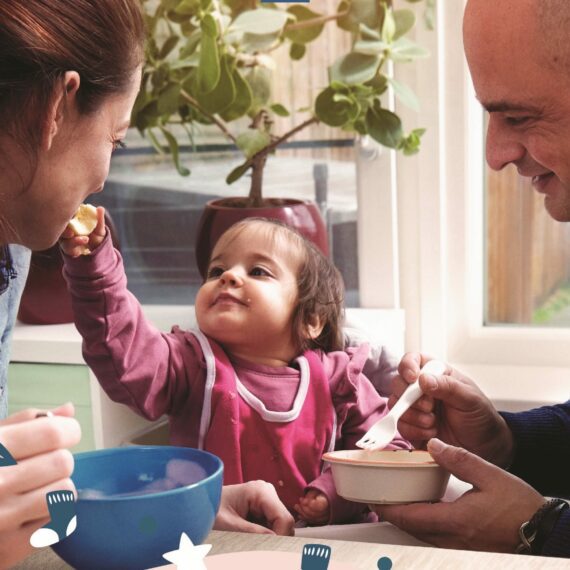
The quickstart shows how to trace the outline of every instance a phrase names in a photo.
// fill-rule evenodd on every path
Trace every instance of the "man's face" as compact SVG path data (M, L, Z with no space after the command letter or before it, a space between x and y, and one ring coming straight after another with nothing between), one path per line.
M550 56L544 46L545 39L537 23L536 0L469 0L464 19L464 41L465 51L477 97L489 114L489 125L487 135L486 156L489 167L499 170L511 163L515 165L520 175L531 178L534 189L545 196L545 208L553 218L559 221L570 221L570 70Z

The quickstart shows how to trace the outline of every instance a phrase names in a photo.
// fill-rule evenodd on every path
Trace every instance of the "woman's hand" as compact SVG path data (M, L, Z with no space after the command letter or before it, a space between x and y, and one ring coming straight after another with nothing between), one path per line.
M267 534L274 534L292 536L294 531L294 520L292 516L280 500L273 486L267 482L258 480L240 484L224 486L222 490L221 504L214 525L214 529Z
M63 252L70 257L78 257L82 255L88 255L96 249L101 244L104 239L106 234L105 221L105 211L103 207L97 207L97 224L92 233L86 236L76 235L70 226L66 227L59 240L59 244Z
M523 481L463 449L447 445L438 440L431 440L428 449L437 463L462 480L472 484L473 488L453 502L447 503L396 505L387 505L372 507L383 521L389 522L423 541L441 547L514 553L520 541L518 531L522 523L528 520L545 502L545 498Z
M500 416L489 399L480 390L473 381L458 371L448 366L445 374L438 377L422 375L419 381L424 394L401 418L398 425L399 433L419 447L424 447L427 440L435 436L450 444L464 448L501 467L506 467L511 463L514 451L512 434L504 419ZM389 404L391 408L411 382L418 380L420 369L430 358L419 353L407 353L402 359L398 368L399 376L395 378Z
M60 490L76 490L70 478L73 468L73 458L70 452L65 448L74 446L80 441L81 431L79 424L73 417L74 411L72 403L53 410L54 417L36 417L42 410L30 409L14 414L0 422L0 441L16 461L16 465L0 467L0 566L8 568L31 553L30 538L33 532L44 525L49 521L46 494L51 491Z
M321 492L315 489L309 489L304 496L299 499L299 503L295 505L295 509L299 514L302 519L311 525L324 525L329 521L330 515L330 506L327 496Z

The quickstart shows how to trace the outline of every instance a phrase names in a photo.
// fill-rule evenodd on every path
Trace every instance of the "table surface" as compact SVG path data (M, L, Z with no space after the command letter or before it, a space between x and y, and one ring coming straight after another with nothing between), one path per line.
M505 554L440 549L431 547L407 546L387 544L374 544L349 541L294 537L284 537L217 531L211 531L204 544L211 544L212 548L205 560L207 565L208 557L227 553L249 551L278 551L298 553L301 560L304 544L313 543L325 544L331 547L331 564L338 563L360 570L377 570L379 558L390 557L393 570L422 569L436 569L463 570L487 568L498 568L502 570L545 569L570 569L570 560ZM70 568L48 547L36 552L25 561L14 567L14 570L40 569L45 570L57 570Z

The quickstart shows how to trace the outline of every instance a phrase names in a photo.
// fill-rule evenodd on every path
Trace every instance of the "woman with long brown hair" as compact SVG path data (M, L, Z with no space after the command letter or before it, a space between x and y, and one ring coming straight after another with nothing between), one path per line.
M144 24L138 0L1 0L0 5L0 375L0 418L6 414L6 390L7 346L26 272L27 249L44 249L53 245L78 207L89 194L100 191L107 176L111 154L126 133L132 106L139 88L144 40ZM30 535L48 521L46 494L53 490L74 489L70 478L74 460L67 449L80 440L80 426L73 417L73 405L67 404L55 410L53 416L36 418L39 410L26 410L0 421L0 567L9 567L30 553Z

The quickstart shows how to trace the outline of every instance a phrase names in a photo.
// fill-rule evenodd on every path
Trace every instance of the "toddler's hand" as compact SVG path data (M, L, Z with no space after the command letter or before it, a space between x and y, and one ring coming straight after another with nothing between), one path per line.
M295 505L295 509L299 514L303 520L310 524L317 525L323 525L327 523L330 517L330 507L328 499L323 493L315 489L309 489L304 496L299 499L299 503Z
M88 235L76 235L72 228L68 225L60 237L59 244L63 252L70 257L78 257L82 255L88 255L100 245L104 239L106 234L105 223L105 211L103 207L97 207L97 224L94 230Z

